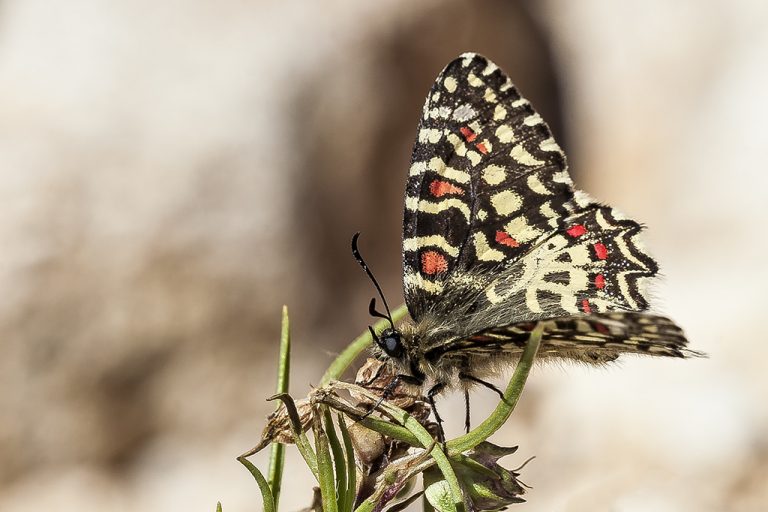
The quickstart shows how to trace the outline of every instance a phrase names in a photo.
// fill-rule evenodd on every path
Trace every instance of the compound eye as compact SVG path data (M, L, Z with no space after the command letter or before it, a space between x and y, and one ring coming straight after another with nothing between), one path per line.
M396 331L392 331L381 336L380 344L381 348L391 357L399 357L402 352L402 346L400 334Z

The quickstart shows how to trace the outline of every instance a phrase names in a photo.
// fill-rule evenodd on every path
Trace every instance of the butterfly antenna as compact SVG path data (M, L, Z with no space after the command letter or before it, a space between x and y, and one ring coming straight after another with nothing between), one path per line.
M353 254L357 262L358 262L374 285L383 303L387 314L385 315L375 310L375 297L369 305L369 313L373 316L387 319L394 330L394 325L389 307L379 284L369 268L365 262L358 249L358 244L357 244L360 233L358 232L353 235L351 244Z

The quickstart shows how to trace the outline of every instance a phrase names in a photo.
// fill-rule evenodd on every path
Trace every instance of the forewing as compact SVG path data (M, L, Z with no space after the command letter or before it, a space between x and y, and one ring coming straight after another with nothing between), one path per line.
M403 249L405 299L412 317L417 323L428 314L451 321L457 337L474 334L491 327L544 318L622 310L646 311L645 284L659 269L637 240L642 227L608 207L594 203L586 195L573 189L564 156L545 123L497 66L477 54L465 54L448 65L434 83L423 109L407 185Z
M481 56L472 53L463 55L448 65L438 77L427 98L418 129L406 191L403 252L406 303L413 318L418 321L436 302L450 282L480 290L487 286L494 271L523 256L560 224L571 213L573 193L563 154L545 123L496 65Z

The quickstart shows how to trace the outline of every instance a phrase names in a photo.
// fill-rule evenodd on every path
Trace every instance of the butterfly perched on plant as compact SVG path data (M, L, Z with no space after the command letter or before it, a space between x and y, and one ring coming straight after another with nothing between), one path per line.
M519 358L536 323L545 324L538 358L562 358L596 364L610 362L625 353L678 357L691 356L684 333L672 320L650 312L645 288L658 272L658 266L638 241L642 226L575 189L567 170L566 159L545 122L496 64L475 53L466 53L447 65L431 88L422 111L406 186L403 243L403 275L405 299L410 319L395 326L382 294L387 314L378 313L372 300L371 314L390 319L390 327L375 338L379 355L392 361L402 378L430 385L429 398L449 385L480 383L492 387L482 379ZM373 280L357 249L357 237L353 238L353 252Z

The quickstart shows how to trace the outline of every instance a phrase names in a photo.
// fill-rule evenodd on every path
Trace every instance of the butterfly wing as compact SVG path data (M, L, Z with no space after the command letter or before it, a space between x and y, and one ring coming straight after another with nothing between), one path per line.
M683 331L671 320L662 316L646 313L622 311L618 312L562 317L545 320L541 347L539 351L539 357L568 357L592 363L608 362L617 358L619 354L624 353L677 357L700 356L704 354L687 349L687 340ZM518 355L522 353L537 322L524 322L506 326L493 328L472 336L440 345L424 354L428 360L463 361L470 357L475 359L496 358L501 354Z
M572 186L563 153L553 138L547 125L495 64L476 54L464 54L446 67L434 83L424 107L412 158L406 193L403 252L405 299L412 317L417 322L429 314L454 318L472 332L521 321L590 312L648 309L641 282L657 274L657 266L636 241L642 227L605 206L594 203Z
M418 130L406 190L403 250L405 297L411 316L417 321L439 301L447 287L456 290L456 282L466 281L459 289L469 287L476 291L485 287L493 271L522 256L547 233L558 226L559 219L569 213L566 208L574 195L562 152L552 137L548 127L497 66L481 56L468 53L451 62L438 77L427 98Z

